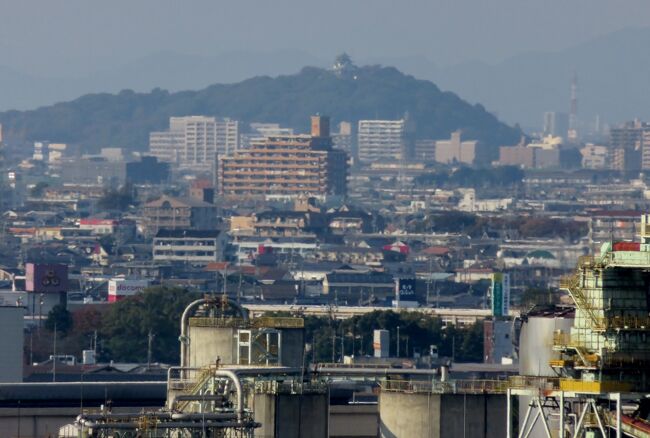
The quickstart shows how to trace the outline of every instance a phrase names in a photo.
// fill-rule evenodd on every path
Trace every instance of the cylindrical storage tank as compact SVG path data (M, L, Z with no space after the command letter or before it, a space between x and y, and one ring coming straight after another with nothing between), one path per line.
M554 336L559 332L569 335L574 319L574 308L562 308L550 309L546 308L532 311L523 319L519 340L519 372L520 376L544 377L557 377L556 372L548 365L551 360L560 358L559 352L553 351ZM521 425L530 401L530 397L519 396L519 424ZM542 424L538 422L530 434L530 438L543 438L547 436Z
M304 437L323 438L328 438L328 414L329 403L327 391L325 387L302 390L301 393L292 393L282 384L278 384L273 390L259 391L253 395L253 404L254 420L262 424L261 428L255 430L255 437L266 438L300 438Z
M529 314L522 324L519 340L519 373L523 376L537 376L556 377L557 375L549 365L550 360L560 358L559 352L553 352L553 342L555 333L559 331L568 334L573 324L573 311L565 311L558 312L542 312Z
M440 394L421 392L382 391L379 398L380 438L461 438L470 437L501 438L506 435L506 421L507 415L505 394L464 394L458 393Z

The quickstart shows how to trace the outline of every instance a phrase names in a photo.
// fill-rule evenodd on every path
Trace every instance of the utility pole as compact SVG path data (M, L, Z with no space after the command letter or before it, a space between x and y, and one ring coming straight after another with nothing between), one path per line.
M151 366L152 356L152 348L153 340L155 336L152 332L151 328L148 333L148 343L147 364L147 369L149 370Z
M396 353L396 357L399 358L400 356L400 326L397 326L397 338Z
M53 348L53 365L52 370L53 374L52 379L53 382L56 382L56 367L57 357L56 348L57 328L57 324L55 320L54 327Z

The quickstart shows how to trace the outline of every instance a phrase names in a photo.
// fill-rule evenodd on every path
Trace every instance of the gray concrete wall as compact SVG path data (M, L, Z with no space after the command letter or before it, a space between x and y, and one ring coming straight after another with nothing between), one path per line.
M235 364L234 350L235 338L234 340L235 329L229 328L199 327L194 327L190 326L189 331L190 342L189 351L189 367L202 367L215 363L217 357L221 359L221 364Z
M0 333L2 333L2 337L0 337L0 364L0 382L22 382L23 376L23 354L24 324L23 318L25 311L24 307L6 306L0 306Z
M255 438L275 438L275 407L276 397L272 394L255 394L253 401L254 420L262 425L261 428L255 429Z
M304 329L282 329L282 338L281 342L282 352L282 365L290 367L303 367L303 357L305 345L304 338Z
M262 423L262 428L255 430L255 437L266 438L328 438L328 403L327 394L282 394L278 395L270 394L256 394L254 400L254 415L255 421Z
M329 407L329 438L377 438L379 431L379 412L378 405L374 404L360 404L356 405L334 405Z
M380 392L379 407L380 420L379 425L381 438L441 438L452 438L452 435L440 435L440 396L434 394L390 392Z
M505 395L446 394L441 396L440 429L445 433L440 437L465 437L488 438L503 438L506 433L506 400Z
M382 438L407 438L411 437L434 438L502 438L506 433L506 399L504 395L443 394L381 392L379 400L380 426L380 433Z
M214 364L217 357L221 358L221 365L237 364L236 349L236 339L237 329L229 328L201 327L190 326L189 331L190 344L189 351L189 367L202 367L210 364ZM292 367L299 367L303 366L304 342L304 329L282 329L281 340L282 361L281 365Z

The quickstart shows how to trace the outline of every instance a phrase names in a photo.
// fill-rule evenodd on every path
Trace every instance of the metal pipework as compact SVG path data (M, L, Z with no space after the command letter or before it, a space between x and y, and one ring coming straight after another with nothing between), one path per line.
M205 297L191 302L185 309L181 318L181 333L179 339L181 344L180 359L181 368L187 366L186 362L188 358L188 352L190 341L187 332L188 320L192 311L201 304L205 304L214 301L214 299ZM246 310L234 301L228 298L225 298L225 302L230 306L238 310L243 320L248 322L248 314Z

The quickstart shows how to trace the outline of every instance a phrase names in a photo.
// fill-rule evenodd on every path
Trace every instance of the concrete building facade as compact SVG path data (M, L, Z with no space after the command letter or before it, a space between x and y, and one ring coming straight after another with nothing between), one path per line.
M2 355L0 355L0 383L12 382L15 383L23 381L23 353L24 323L23 318L26 310L24 307L10 306L0 306L0 329L2 329L3 336L0 345L2 348Z
M153 260L156 262L180 262L198 265L205 265L222 259L224 243L219 230L169 230L163 229L158 231L153 240Z
M170 117L170 130L150 133L150 154L162 161L175 163L181 168L201 170L210 170L215 162L217 155L230 155L239 149L239 123L235 120L201 116L189 116L185 117Z
M208 203L192 199L184 199L174 198L167 196L163 196L144 205L143 214L146 220L147 229L155 233L161 228L170 229L185 229L208 230L215 229L217 222L216 207Z
M345 195L347 191L347 183L348 155L343 151L333 148L329 130L329 118L321 116L312 116L311 135L293 135L268 137L262 142L253 142L248 149L237 152L231 156L220 159L218 166L218 193L223 196L281 197L312 196L321 198L330 195Z
M382 160L401 160L407 158L406 143L405 137L406 133L406 121L402 119L398 120L360 120L358 123L358 153L360 162L372 162Z
M461 141L461 131L455 131L449 140L437 140L435 146L435 161L440 163L447 164L459 163L472 164L474 163L477 157L477 149L478 141L473 140L469 141Z

